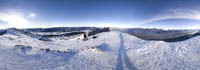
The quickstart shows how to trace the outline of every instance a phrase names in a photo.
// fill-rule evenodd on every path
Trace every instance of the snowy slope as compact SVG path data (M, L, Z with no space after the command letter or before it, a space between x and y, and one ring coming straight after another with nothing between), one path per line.
M141 39L129 34L115 31L105 32L97 34L95 39L91 38L87 41L82 41L82 35L78 35L70 37L59 37L49 38L53 41L42 41L23 34L17 35L8 33L0 36L0 70L196 70L200 69L200 51L199 53L200 47L200 38L199 36L186 40L178 42L151 41Z

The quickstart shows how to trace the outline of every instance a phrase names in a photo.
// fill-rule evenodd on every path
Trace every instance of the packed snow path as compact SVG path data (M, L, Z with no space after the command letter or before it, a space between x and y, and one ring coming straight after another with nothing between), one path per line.
M125 64L126 68L128 68L130 70L137 70L135 66L134 66L130 60L130 59L125 48L123 35L120 33L119 38L120 36L120 44L118 52L118 56L117 61L116 70L124 70L123 64Z
M161 41L151 41L143 40L131 35L125 33L117 32L106 32L98 34L98 38L85 41L74 39L64 40L61 38L56 38L51 42L46 42L42 41L22 35L13 35L9 34L0 36L0 70L196 70L200 69L200 51L199 53L200 47L200 37L198 36L188 40L179 42L169 43ZM20 47L20 45L24 45L27 47ZM43 50L47 48L50 50ZM31 48L26 46L31 46Z

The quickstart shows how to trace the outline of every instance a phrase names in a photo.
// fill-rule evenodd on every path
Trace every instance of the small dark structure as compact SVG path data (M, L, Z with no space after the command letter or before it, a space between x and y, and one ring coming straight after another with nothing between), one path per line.
M83 34L84 40L83 38L84 41L88 40L88 32L86 32Z

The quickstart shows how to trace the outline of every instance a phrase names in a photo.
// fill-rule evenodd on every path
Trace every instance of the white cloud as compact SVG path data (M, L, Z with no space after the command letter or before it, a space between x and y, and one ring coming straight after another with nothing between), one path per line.
M156 17L145 20L141 22L138 23L143 24L159 21L161 20L174 19L172 18L177 19L189 19L200 20L200 12L195 10L188 10L180 9L176 9L174 10L170 10L170 14L161 15Z
M0 21L4 23L4 26L1 25L0 28L8 28L12 27L19 28L25 28L30 27L30 20L28 20L28 16L29 18L33 18L37 15L34 13L30 13L28 14L20 12L0 12Z

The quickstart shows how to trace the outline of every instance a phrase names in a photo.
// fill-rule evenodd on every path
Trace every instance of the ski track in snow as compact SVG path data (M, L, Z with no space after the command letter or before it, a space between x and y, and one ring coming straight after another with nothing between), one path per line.
M120 44L118 52L118 56L117 61L116 70L124 70L123 64L125 64L126 68L128 68L130 70L137 70L137 69L131 62L129 56L128 58L127 50L125 48L124 42L124 38L122 34L120 32L119 36L120 40Z

